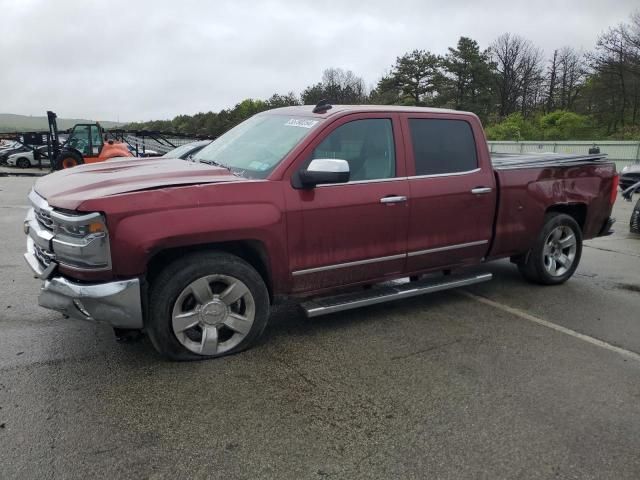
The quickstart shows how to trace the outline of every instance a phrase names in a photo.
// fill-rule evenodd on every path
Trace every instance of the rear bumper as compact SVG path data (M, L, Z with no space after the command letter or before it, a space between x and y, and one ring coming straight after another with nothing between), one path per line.
M599 237L606 236L613 234L614 232L612 229L613 224L616 222L616 219L612 217L609 217L604 223L597 236Z

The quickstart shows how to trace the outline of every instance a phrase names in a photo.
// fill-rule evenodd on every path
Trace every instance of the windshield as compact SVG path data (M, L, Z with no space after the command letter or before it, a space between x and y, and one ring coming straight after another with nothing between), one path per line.
M230 130L193 156L194 160L221 166L228 168L235 173L250 178L265 178L301 140L305 137L319 124L320 120L294 116L272 115L267 115L254 116Z
M187 144L179 146L161 156L164 158L181 158L185 155L196 149L200 146L199 142L192 142Z

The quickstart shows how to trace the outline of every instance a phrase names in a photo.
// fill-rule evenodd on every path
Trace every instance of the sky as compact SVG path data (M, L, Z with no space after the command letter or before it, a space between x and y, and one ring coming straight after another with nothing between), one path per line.
M261 1L227 0L100 0L0 0L0 112L43 116L47 110L57 111L59 117L122 121L142 121L228 108L246 98L266 99L274 93L301 92L307 86L319 81L324 69L332 66L355 71L371 87L389 70L397 57L416 48L443 55L462 36L472 37L485 49L501 33L511 32L529 39L549 54L566 45L585 50L593 49L599 33L628 19L632 11L640 9L639 0L436 0L267 0Z

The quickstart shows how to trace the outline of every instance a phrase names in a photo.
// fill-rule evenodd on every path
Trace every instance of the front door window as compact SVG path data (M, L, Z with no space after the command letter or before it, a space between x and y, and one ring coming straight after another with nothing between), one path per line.
M391 119L363 119L349 122L336 128L313 150L312 159L327 158L346 160L349 164L350 170L350 181L363 181L390 178L395 177L395 168L396 164L392 123Z

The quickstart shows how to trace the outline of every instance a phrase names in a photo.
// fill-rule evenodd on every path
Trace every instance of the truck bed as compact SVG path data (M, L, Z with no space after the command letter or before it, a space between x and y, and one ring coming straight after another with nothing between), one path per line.
M489 257L498 257L525 252L530 248L536 237L532 232L540 232L548 206L553 205L556 211L569 213L577 219L583 230L583 238L588 239L597 236L610 215L611 207L611 192L614 187L615 164L606 159L606 154L584 155L544 153L538 154L492 154L491 159L499 192L495 228L495 238Z
M602 163L607 163L606 154L570 154L548 153L529 153L519 154L497 153L491 153L491 159L494 169L499 170L542 167L552 167L573 166Z

